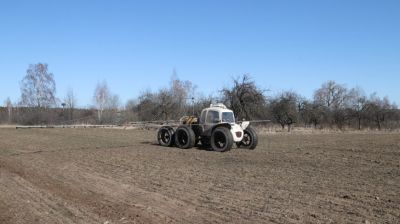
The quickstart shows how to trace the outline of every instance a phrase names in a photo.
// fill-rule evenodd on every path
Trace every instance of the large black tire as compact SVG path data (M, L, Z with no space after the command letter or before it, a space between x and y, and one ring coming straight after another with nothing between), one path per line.
M233 143L233 138L231 133L229 129L225 127L218 127L212 132L211 139L211 146L214 151L221 152L229 151L232 147Z
M258 136L256 132L253 128L249 126L244 130L244 134L242 142L236 143L238 148L243 148L252 150L256 148L258 144Z
M196 137L194 131L188 126L180 126L175 132L175 143L177 146L178 147L182 149L188 149L194 147L194 146L196 142Z
M175 137L174 129L172 127L166 126L162 126L158 131L157 136L158 142L161 146L165 146L169 147L174 145Z

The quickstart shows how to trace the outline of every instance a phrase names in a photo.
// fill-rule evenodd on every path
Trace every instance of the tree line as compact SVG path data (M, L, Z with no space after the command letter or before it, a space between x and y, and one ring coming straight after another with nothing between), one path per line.
M300 94L293 91L284 91L273 96L268 95L268 91L257 85L256 81L246 74L233 79L231 86L221 88L217 96L207 96L199 92L196 85L190 81L180 80L174 73L168 86L155 91L144 91L137 97L123 104L117 94L112 93L106 82L98 83L94 90L93 97L93 106L89 108L77 108L77 97L73 89L69 89L62 99L56 98L56 86L54 75L48 71L48 65L43 63L30 65L20 83L21 99L13 103L8 97L5 101L4 107L0 107L0 123L29 124L73 124L77 123L120 124L137 121L155 121L176 120L185 115L192 115L198 116L202 109L216 102L221 102L234 111L237 120L262 120L269 119L275 124L286 130L290 131L294 126L301 127L345 129L396 129L400 127L400 109L386 97L380 97L375 93L368 95L359 87L349 88L334 81L328 81L322 84L314 93L312 98L308 99Z

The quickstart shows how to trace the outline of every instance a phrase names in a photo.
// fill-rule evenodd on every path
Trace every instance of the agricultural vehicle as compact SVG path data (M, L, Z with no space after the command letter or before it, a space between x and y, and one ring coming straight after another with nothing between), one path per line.
M238 148L255 149L258 143L258 137L256 132L250 125L250 121L244 121L236 123L233 111L228 109L225 105L219 103L217 104L211 104L210 107L202 110L200 117L190 116L182 117L179 121L179 126L175 129L171 126L163 126L158 130L157 137L159 144L163 146L176 146L183 149L188 149L193 147L200 143L203 148L210 148L215 151L222 152L229 151L235 143Z

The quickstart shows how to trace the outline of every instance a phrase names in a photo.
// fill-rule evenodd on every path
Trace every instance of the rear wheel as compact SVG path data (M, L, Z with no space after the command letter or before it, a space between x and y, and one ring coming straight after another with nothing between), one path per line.
M233 138L231 133L229 129L225 127L218 127L212 132L211 139L211 146L214 151L223 152L228 151L232 148L233 142Z
M194 147L196 141L196 137L195 134L191 128L187 126L179 126L175 133L175 143L179 148L184 149L188 149Z
M241 148L250 149L252 150L256 148L258 143L258 137L256 132L253 128L249 126L244 130L244 134L243 139L241 142L237 143L237 147Z
M173 146L174 142L174 132L173 128L168 126L164 126L159 129L157 135L158 143L162 146L169 146L167 147Z

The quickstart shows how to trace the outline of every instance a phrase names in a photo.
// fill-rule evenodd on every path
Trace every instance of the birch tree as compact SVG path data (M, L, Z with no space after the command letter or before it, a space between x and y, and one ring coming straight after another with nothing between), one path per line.
M102 121L102 116L105 109L107 108L109 99L110 97L110 92L107 84L104 80L102 83L98 83L95 90L94 95L94 99L97 110L99 123L100 122Z
M56 84L54 79L54 75L48 71L48 65L44 63L39 63L37 64L31 64L27 70L26 74L20 84L21 96L21 103L26 106L30 107L43 108L47 108L56 105Z

